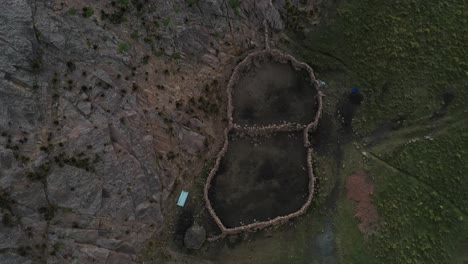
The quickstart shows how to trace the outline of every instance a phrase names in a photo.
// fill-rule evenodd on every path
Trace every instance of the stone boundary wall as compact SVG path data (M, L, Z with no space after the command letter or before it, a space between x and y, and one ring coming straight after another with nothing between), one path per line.
M252 137L259 136L261 136L271 134L277 132L295 132L304 130L307 126L305 125L300 124L296 123L285 123L280 125L252 126L241 126L237 124L233 124L233 129L237 134L244 135L248 135Z
M246 58L235 67L230 79L226 90L228 99L227 110L227 118L228 124L224 131L224 141L223 146L218 154L214 165L209 174L204 187L204 196L206 208L221 231L221 235L209 239L211 242L227 235L237 234L246 231L252 232L279 225L286 222L291 219L304 214L311 203L314 195L314 190L316 179L313 172L312 161L313 150L309 138L309 132L313 131L317 126L322 113L323 104L322 101L323 94L319 89L319 83L316 78L311 67L305 63L300 62L293 57L278 50L270 49L268 43L266 49L249 54ZM309 184L308 189L309 193L306 201L302 207L297 211L284 216L280 216L268 221L257 222L232 228L225 227L213 208L208 194L213 179L218 170L222 159L227 151L229 142L228 138L231 130L242 133L254 136L267 134L282 131L298 131L303 130L304 140L304 147L307 148L307 169L309 180ZM246 73L255 66L255 61L269 59L282 63L290 63L295 70L307 70L312 85L317 92L318 109L313 121L307 125L303 125L294 123L274 124L263 126L241 126L234 123L232 115L234 108L232 102L232 91L234 86L242 75ZM266 43L268 40L268 32L265 35Z

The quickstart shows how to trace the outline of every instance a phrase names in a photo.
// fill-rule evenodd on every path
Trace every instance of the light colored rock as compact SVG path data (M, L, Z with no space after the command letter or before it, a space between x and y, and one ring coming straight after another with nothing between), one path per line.
M202 61L204 62L214 69L216 69L219 65L219 59L214 56L210 54L204 54L202 57Z
M199 134L184 127L180 127L180 129L178 132L178 137L183 146L187 151L188 152L192 154L196 153L198 151L202 150L205 138L205 137Z
M109 250L91 245L81 245L76 253L76 259L77 263L93 263L91 262L100 263L106 263L108 257L111 252Z
M205 126L205 124L200 120L196 118L191 118L189 121L189 122L191 126L192 127L198 129L204 128Z
M186 231L184 238L184 243L187 248L192 249L200 249L206 239L206 233L205 229L201 226L195 224Z
M102 239L98 239L96 243L97 246L105 248L114 251L118 249L122 243L122 241L117 239L112 239L100 238Z

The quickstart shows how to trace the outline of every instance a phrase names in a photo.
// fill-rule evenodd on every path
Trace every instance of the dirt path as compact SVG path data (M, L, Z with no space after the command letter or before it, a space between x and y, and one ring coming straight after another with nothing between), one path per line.
M378 215L376 207L372 203L372 196L374 192L374 185L370 181L366 173L362 171L358 171L351 175L347 178L345 187L346 187L348 200L349 199L356 202L356 212L355 217L360 220L359 227L360 231L365 234L369 234L374 230L378 220Z

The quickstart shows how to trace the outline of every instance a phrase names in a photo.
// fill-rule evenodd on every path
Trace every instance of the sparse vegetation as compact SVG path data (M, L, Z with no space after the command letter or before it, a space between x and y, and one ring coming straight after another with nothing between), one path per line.
M163 25L167 27L170 23L170 18L167 17L163 19Z
M189 7L192 7L196 5L197 3L198 5L199 0L185 0L185 1Z
M171 58L177 60L181 58L181 54L178 52L174 52L176 53L172 54Z
M239 15L240 13L240 1L238 0L229 0L229 5L233 10L236 15Z
M47 162L46 162L34 170L26 173L27 178L28 178L33 181L39 181L44 182L46 179L49 173L50 169L50 164Z
M145 65L149 63L150 57L151 56L146 55L141 59L141 63Z
M94 13L94 9L92 7L88 6L87 7L83 7L82 12L83 17L87 18L91 17Z
M3 189L0 189L0 208L11 212L12 210L12 206L16 203L11 197L10 193L7 191Z
M229 0L229 6L234 9L236 9L240 7L240 1L238 0Z
M54 205L51 204L46 207L43 207L39 208L39 213L43 216L46 221L49 221L53 219L54 218L56 213L58 209L59 208L55 205Z
M69 15L76 15L77 11L76 8L73 7L69 9L68 12Z
M32 70L36 72L40 70L42 67L42 61L40 56L38 55L32 60L31 65Z
M117 0L117 4L121 7L127 7L129 4L129 0Z
M126 53L127 53L129 49L129 45L126 43L120 43L118 47L117 52L121 54Z
M30 246L22 246L18 247L17 251L19 255L24 257L25 256L29 255L31 253L32 249Z
M14 221L12 217L9 213L4 213L2 217L2 224L6 227L12 227L14 225Z
M76 70L76 65L71 61L67 61L67 62L66 64L69 71L72 72Z
M137 31L133 31L130 36L132 39L137 40L139 37L139 35Z

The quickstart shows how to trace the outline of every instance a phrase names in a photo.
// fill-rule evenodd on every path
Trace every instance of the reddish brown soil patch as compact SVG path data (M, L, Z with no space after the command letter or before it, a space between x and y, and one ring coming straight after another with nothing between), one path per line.
M346 183L347 194L347 198L357 203L355 217L360 220L359 228L361 232L367 234L373 231L378 219L378 215L377 211L375 207L371 201L374 190L374 186L369 180L365 172L359 171L348 177Z

